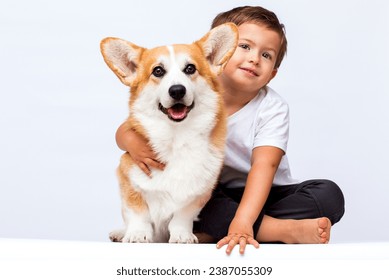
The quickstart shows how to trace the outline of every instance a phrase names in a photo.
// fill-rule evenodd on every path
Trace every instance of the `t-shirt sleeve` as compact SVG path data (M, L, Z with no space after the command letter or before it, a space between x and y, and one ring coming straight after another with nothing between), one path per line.
M253 148L261 146L272 146L277 147L281 149L286 153L289 134L289 108L287 103L282 99L274 98L260 105L264 106L259 111L258 115L256 119L256 126L254 139Z

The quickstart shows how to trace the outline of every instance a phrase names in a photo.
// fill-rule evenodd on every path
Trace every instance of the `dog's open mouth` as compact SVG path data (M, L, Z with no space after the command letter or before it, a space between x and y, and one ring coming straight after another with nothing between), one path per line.
M167 108L163 107L161 103L159 103L159 109L165 114L172 120L178 122L179 122L185 119L190 111L194 106L194 103L193 103L189 106L187 106L181 103L177 103L172 106L173 107Z

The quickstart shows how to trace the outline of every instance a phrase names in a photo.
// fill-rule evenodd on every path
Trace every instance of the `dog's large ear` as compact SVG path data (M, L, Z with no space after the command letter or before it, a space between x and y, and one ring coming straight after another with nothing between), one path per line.
M138 46L124 40L117 38L109 37L102 40L100 44L100 49L106 63L109 67L118 77L124 85L130 86L135 78L140 56L144 49L144 48Z
M233 54L237 46L238 42L238 29L236 25L232 23L227 23L218 26L209 31L205 36L196 42L201 46L206 57L211 66L211 70L217 75L221 73L230 58Z

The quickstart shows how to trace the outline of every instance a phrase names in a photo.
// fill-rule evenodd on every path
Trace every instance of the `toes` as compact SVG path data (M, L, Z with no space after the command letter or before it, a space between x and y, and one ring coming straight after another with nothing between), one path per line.
M329 219L324 217L325 218L320 218L318 221L318 230L320 241L322 244L326 244L329 243L331 226L331 223Z
M330 223L328 219L326 218L320 218L318 221L318 226L319 228L324 230L325 229L329 227Z

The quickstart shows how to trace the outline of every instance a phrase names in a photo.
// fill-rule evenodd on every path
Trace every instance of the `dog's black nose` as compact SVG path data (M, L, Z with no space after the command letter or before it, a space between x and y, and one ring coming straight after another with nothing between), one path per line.
M182 99L185 96L186 92L186 88L182 85L174 85L169 88L169 94L173 99L178 100Z

